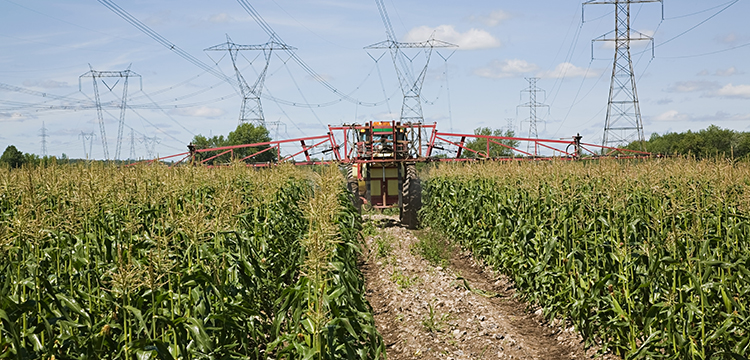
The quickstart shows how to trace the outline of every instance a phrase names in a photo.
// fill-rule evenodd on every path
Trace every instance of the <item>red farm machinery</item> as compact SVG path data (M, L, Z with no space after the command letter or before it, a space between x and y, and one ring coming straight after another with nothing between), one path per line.
M398 208L402 224L410 228L418 227L417 213L421 205L421 187L415 164L423 162L492 161L571 161L613 158L628 159L651 157L648 152L610 147L582 142L582 137L577 135L570 138L558 140L439 132L436 124L406 123L395 121L373 121L363 124L349 124L328 127L328 133L324 135L214 148L200 149L191 144L186 152L142 162L146 163L171 161L171 167L183 164L217 166L215 161L221 157L245 162L247 166L262 167L289 162L299 165L337 164L347 171L347 186L352 195L353 204L360 210L364 203L375 209ZM274 152L276 157L271 161L258 162L259 155ZM504 148L505 156L496 156L490 149ZM518 144L526 145L524 151Z

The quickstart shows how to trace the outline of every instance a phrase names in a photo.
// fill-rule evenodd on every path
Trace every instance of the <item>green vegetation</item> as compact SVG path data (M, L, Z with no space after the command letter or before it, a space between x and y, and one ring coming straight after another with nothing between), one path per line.
M375 329L371 310L364 298L364 282L356 266L361 220L348 199L342 178L336 169L318 175L286 166L259 171L236 165L217 170L198 167L169 168L158 166L115 167L96 164L14 169L0 168L0 358L29 359L216 359L223 358L276 359L376 359L384 357L382 340Z
M32 166L47 166L53 164L60 164L67 163L68 159L64 153L62 159L59 160L52 156L39 157L38 155L27 153L23 153L17 149L14 145L8 145L0 157L0 167L6 166L10 168L19 168L25 165Z
M420 282L422 280L418 276L410 277L404 274L401 269L397 269L394 264L390 280L397 284L399 287L399 289L406 289Z
M513 147L517 147L520 141L512 140L500 140L498 141L489 143L489 157L495 157L512 156L513 152L503 145ZM474 130L475 135L515 137L515 132L509 129L505 131L498 129L493 130L488 127L479 127ZM476 138L464 144L468 148L486 155L487 151L488 143L486 139L480 138ZM461 153L463 158L472 158L483 157L474 152L465 150Z
M269 132L265 127L259 126L249 123L241 123L235 130L230 132L226 138L222 134L208 138L202 135L196 135L192 141L192 143L197 149L201 149L268 142L272 141ZM233 156L228 153L208 161L209 164L216 164L227 163L233 159L241 159L271 146L265 146L233 149ZM277 160L277 151L273 149L246 160L248 162L268 162ZM224 151L222 151L200 153L198 159L206 159L218 155Z
M439 315L432 305L432 303L428 303L428 312L422 320L422 324L428 332L442 332L445 328L449 319L449 314L443 313Z
M628 359L741 359L750 355L750 200L750 164L723 161L700 161L663 159L644 163L623 163L612 161L589 163L502 164L496 163L445 166L432 170L432 176L425 184L424 223L454 239L486 263L512 278L524 298L543 307L545 316L569 318L589 343L601 342L604 347Z
M376 253L379 258L388 258L392 253L393 241L395 240L390 236L386 234L382 233L375 236L374 239L376 247Z
M441 234L437 232L429 230L422 230L416 233L418 241L412 245L412 252L422 257L435 266L447 267L450 263L454 251L453 244L449 241Z
M721 128L711 124L708 128L697 132L669 133L662 135L655 133L643 145L648 152L666 155L690 155L700 158L731 157L742 158L750 154L750 133ZM634 142L625 147L634 150L641 150L640 142Z

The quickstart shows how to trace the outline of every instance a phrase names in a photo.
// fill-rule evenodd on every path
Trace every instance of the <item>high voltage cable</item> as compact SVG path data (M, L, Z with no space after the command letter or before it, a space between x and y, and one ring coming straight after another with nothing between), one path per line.
M341 93L340 91L328 82L319 74L300 58L294 51L286 50L293 60L317 81L332 92L337 95L342 99L359 105L368 106L378 106L378 103L363 102L351 97L350 95ZM270 26L247 0L237 0L238 2L268 35L271 39L283 44L285 43L281 38ZM332 102L328 104L333 104L337 102ZM103 2L107 0L99 0Z
M670 59L679 59L690 58L699 57L717 54L745 47L750 46L750 43L746 43L744 44L732 47L725 49L709 52L705 53L689 55L677 56L665 57L663 56L659 58Z
M191 63L232 85L234 89L236 82L224 74L186 52L162 36L120 7L111 0L96 0L145 34L186 60ZM298 107L325 107L333 105L345 100L365 106L373 107L382 104L382 102L362 102L350 96L352 95L342 93L328 82L310 67L298 56L292 51L287 50L291 57L307 72L317 81L334 93L340 97L340 99L325 103L313 104L288 101L282 99L264 95L263 98L286 105ZM281 39L249 3L243 0L237 0L240 4L256 21L270 37L280 43L284 43Z
M741 0L734 0L730 2L710 9L714 9L718 7L724 6L722 9L695 25L675 36L665 41L655 45L654 47L660 47L681 37L691 31L695 29L704 24L733 6ZM643 51L635 54L637 55L649 51L645 50ZM732 50L731 48L726 50L720 51L715 53L722 52ZM695 57L693 56L685 56L688 57ZM705 10L701 12L709 11ZM675 58L674 56L669 58ZM701 54L697 56L702 56Z
M154 104L154 105L158 107L158 109L179 126L184 130L190 134L194 136L197 135L188 129L175 119L162 108L146 93L143 94Z
M289 75L303 100L307 103L307 100L304 94L293 76L286 63L284 63L284 65ZM313 115L320 124L322 126L326 129L326 126L322 121L313 108L311 106L310 110Z
M182 143L182 140L177 139L172 136L168 134L163 130L146 119L136 112L136 113L141 119L145 121L165 135L169 136L178 141ZM124 122L124 126L130 129L136 133L145 137L145 134L135 129L131 126ZM114 116L110 112L105 109L101 109L112 118L119 121L119 118ZM168 147L175 150L182 151L183 149L176 148L162 143L163 146ZM89 96L84 93L82 94L90 100L93 101ZM129 104L127 107L130 108Z
M717 16L731 7L741 0L735 0L730 3L725 7L716 13L692 27L684 31L676 36L665 41L655 46L659 47L668 43L682 36L700 26Z
M175 53L179 56L198 67L227 82L234 86L234 81L220 72L183 50L176 45L157 33L149 27L134 17L126 11L110 0L96 0L145 34Z

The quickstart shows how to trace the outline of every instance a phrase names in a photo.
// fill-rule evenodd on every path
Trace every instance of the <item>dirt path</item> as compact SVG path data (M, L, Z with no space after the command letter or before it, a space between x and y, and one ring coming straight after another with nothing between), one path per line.
M543 324L540 313L529 313L523 304L513 299L512 285L506 280L483 269L467 254L455 253L447 267L433 266L412 249L417 240L414 234L398 224L397 217L372 215L365 218L376 226L375 234L366 237L367 249L362 269L366 278L367 297L374 309L376 325L384 338L388 359L534 359L547 360L592 358L583 348L580 337L572 330Z

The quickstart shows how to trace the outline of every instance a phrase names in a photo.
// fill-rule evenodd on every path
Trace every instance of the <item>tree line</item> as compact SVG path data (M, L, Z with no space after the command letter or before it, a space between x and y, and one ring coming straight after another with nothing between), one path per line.
M725 157L742 158L750 155L750 132L745 132L728 129L723 129L716 125L712 125L707 128L696 132L689 130L681 133L671 132L661 135L654 132L646 142L632 142L625 148L635 150L644 149L648 152L655 154L670 155L685 155L700 158Z

